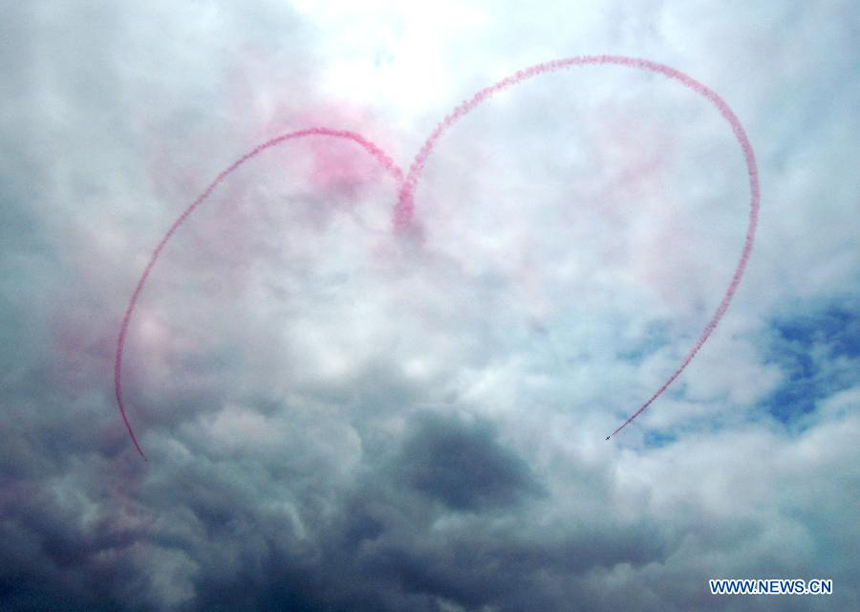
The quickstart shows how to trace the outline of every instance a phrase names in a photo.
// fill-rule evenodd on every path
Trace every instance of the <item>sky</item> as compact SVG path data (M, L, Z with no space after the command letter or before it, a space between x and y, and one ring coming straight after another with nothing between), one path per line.
M860 113L860 7L849 0L815 3L712 1L419 2L35 0L3 3L0 33L0 609L7 611L416 611L421 612L859 610L860 525L860 231ZM733 301L702 349L662 396L621 432L605 440L675 372L714 314L737 268L750 216L750 189L744 155L728 122L709 100L666 76L621 65L579 65L530 78L489 98L441 133L415 182L409 226L393 223L406 172L441 121L482 88L542 61L603 54L641 58L677 69L715 91L735 113L755 153L761 197L754 247ZM180 216L230 164L271 139L311 127L350 134L350 138L313 134L273 143L224 177L167 240L139 295L124 337L121 379L124 408L146 460L136 451L117 404L114 367L123 315L154 250ZM711 578L832 578L830 596L713 596Z

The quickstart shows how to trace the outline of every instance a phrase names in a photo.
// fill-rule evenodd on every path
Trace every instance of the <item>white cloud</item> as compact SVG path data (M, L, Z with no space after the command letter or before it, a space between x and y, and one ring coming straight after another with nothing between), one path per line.
M735 609L705 597L708 576L835 577L840 608L857 607L850 571L856 566L857 391L850 374L857 358L832 347L856 341L849 327L773 355L774 320L790 320L834 303L848 322L858 269L854 223L858 194L848 164L857 157L856 84L842 79L858 57L847 2L830 9L713 3L553 4L527 10L515 4L258 2L22 5L7 15L24 37L0 36L2 56L16 58L2 78L0 138L10 153L1 196L3 342L1 464L11 487L0 496L0 555L17 585L8 609L39 608L38 585L52 585L77 609L121 609L134 592L155 609L484 609L566 609L572 600L589 609ZM182 209L232 160L268 137L321 121L358 132L382 146L403 169L437 121L476 89L531 63L582 53L624 52L671 64L718 90L738 113L758 154L763 198L757 245L736 299L712 338L672 388L618 438L603 439L677 368L719 302L740 252L749 201L743 159L727 125L707 102L669 81L622 69L590 67L544 76L506 92L455 125L437 145L415 197L424 242L390 234L397 185L352 143L293 142L267 152L232 176L175 234L147 285L128 338L124 384L131 415L151 462L138 462L113 408L113 349L121 313L151 250ZM811 359L814 410L784 426L767 411L774 393L796 383L795 354Z

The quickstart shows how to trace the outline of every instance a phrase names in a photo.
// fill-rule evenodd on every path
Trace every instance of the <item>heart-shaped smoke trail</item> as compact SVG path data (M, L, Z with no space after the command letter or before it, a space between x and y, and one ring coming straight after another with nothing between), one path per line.
M358 144L377 160L400 184L397 202L394 210L393 223L396 232L412 227L414 213L415 191L428 158L445 132L455 123L498 92L515 86L536 76L578 66L591 65L617 65L652 72L676 81L688 89L706 98L729 124L742 150L747 168L750 192L750 206L748 226L740 257L728 287L720 303L696 342L669 378L634 412L605 439L620 432L652 404L674 381L695 357L723 317L738 287L752 250L758 218L760 198L758 172L753 150L745 131L737 117L728 105L717 93L691 77L671 67L647 60L622 56L599 55L595 56L581 56L541 63L519 71L483 89L453 109L434 130L419 150L405 177L389 156L378 147L356 133L317 127L290 133L267 141L241 157L219 174L203 193L188 206L170 228L156 247L138 282L124 315L117 343L114 372L116 398L122 417L133 443L142 457L146 459L128 419L123 399L121 383L123 348L132 316L142 290L163 248L178 228L196 208L208 199L215 188L243 164L263 151L293 139L311 136L325 136L350 140Z

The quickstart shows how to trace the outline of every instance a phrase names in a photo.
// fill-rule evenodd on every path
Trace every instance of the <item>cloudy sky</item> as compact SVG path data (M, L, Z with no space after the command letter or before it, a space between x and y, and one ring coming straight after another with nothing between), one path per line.
M3 611L514 611L859 610L860 505L860 184L856 178L860 144L860 8L850 0L816 3L716 1L366 2L303 0L3 2L0 36L0 605ZM443 133L416 186L410 231L391 229L401 178L354 141L317 135L286 141L259 153L220 184L166 243L129 321L121 380L129 420L149 461L135 451L114 397L114 361L122 317L153 250L184 209L234 160L275 136L313 127L352 131L378 146L404 172L443 117L480 89L534 63L594 53L633 56L673 66L717 91L737 114L756 153L763 197L755 246L734 302L704 348L664 395L619 435L604 439L666 381L699 337L729 285L744 243L751 201L744 157L730 126L707 99L662 76L622 66L580 66L535 77L490 99ZM708 578L832 578L830 597L713 597Z

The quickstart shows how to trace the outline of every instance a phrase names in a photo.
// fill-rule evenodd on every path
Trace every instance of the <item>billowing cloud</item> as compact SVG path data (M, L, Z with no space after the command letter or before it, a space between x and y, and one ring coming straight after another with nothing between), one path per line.
M556 4L526 10L516 3L353 4L255 0L247 3L27 2L5 8L0 36L0 309L0 608L13 611L388 610L444 611L583 610L791 610L858 609L858 420L857 202L858 107L856 8L848 1L813 7L673 2ZM129 418L150 461L137 456L114 403L113 364L121 317L152 250L183 209L231 162L270 137L315 125L361 133L404 170L433 127L461 100L507 74L539 61L590 53L624 53L670 64L714 87L737 112L756 151L764 198L751 264L725 319L694 362L658 402L615 439L603 439L677 368L719 302L739 257L749 205L744 160L730 129L709 103L669 80L619 67L584 67L541 77L498 95L447 132L430 157L415 195L415 231L392 232L398 182L356 143L311 137L274 146L239 168L176 232L152 272L129 328L122 377ZM833 578L831 596L711 596L707 580L717 578Z

